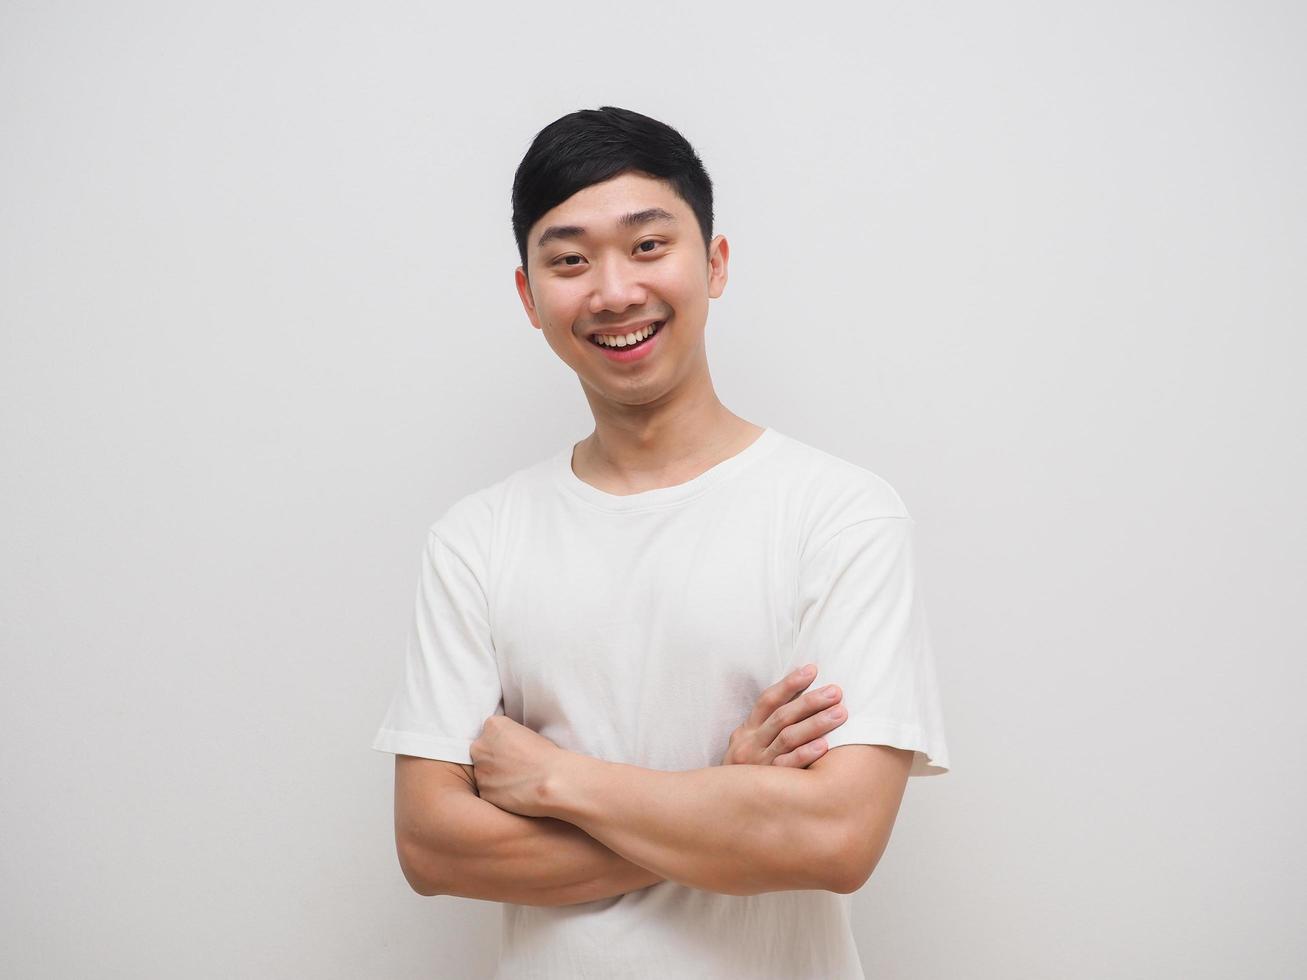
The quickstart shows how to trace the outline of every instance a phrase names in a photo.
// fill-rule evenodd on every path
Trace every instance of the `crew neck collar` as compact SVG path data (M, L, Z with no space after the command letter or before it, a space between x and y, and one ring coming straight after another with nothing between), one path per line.
M576 445L568 445L555 456L553 469L559 483L573 495L594 506L607 511L620 512L661 508L683 503L696 497L710 488L738 474L750 464L771 452L784 439L783 435L767 426L751 443L742 450L708 468L697 476L679 484L628 494L614 494L600 489L582 480L572 469L572 457Z

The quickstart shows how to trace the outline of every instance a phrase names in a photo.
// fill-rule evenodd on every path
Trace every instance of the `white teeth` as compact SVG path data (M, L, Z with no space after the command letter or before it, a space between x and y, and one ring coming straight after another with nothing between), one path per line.
M616 348L632 345L647 338L657 329L661 321L639 330L625 335L608 336L604 335L596 335L591 339L599 345Z

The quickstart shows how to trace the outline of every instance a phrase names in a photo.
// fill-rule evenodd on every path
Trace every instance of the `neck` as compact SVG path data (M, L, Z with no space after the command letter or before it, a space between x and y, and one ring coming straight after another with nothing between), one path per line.
M709 382L664 404L628 406L590 399L595 418L595 431L573 448L572 467L577 476L596 487L615 493L632 493L683 483L750 445L764 429L730 412L720 401Z

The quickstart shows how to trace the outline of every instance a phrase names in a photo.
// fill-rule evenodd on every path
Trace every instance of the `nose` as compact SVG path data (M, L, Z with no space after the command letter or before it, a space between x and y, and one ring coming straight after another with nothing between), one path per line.
M639 269L632 267L632 263L617 261L602 262L593 280L595 284L589 303L589 313L594 314L605 312L621 313L633 306L643 306L647 301L647 291L639 281Z

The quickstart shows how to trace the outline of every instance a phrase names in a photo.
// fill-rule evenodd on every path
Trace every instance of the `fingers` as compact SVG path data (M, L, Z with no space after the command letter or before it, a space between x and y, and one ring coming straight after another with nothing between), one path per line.
M786 766L796 768L804 768L826 753L828 745L825 739L821 738L804 744L794 750L778 756L773 760L772 765L777 766Z
M840 704L843 693L837 685L831 684L815 691L811 691L784 704L780 707L757 728L763 745L768 745L790 727L822 711ZM784 752L802 743L791 741L776 751ZM824 734L823 730L816 734Z
M769 747L769 751L774 751L778 757L819 740L841 725L847 718L847 710L842 703L837 703L782 729L775 740Z
M778 708L800 695L812 682L816 676L816 665L808 664L790 673L761 693L746 723L749 728L757 729L763 726Z
M737 742L734 735L727 757L735 761L803 768L820 758L829 748L824 736L844 722L848 714L842 703L842 690L836 685L828 685L818 690L805 693L817 675L816 665L808 664L793 671L761 693L747 721L736 731L747 733L747 738Z

